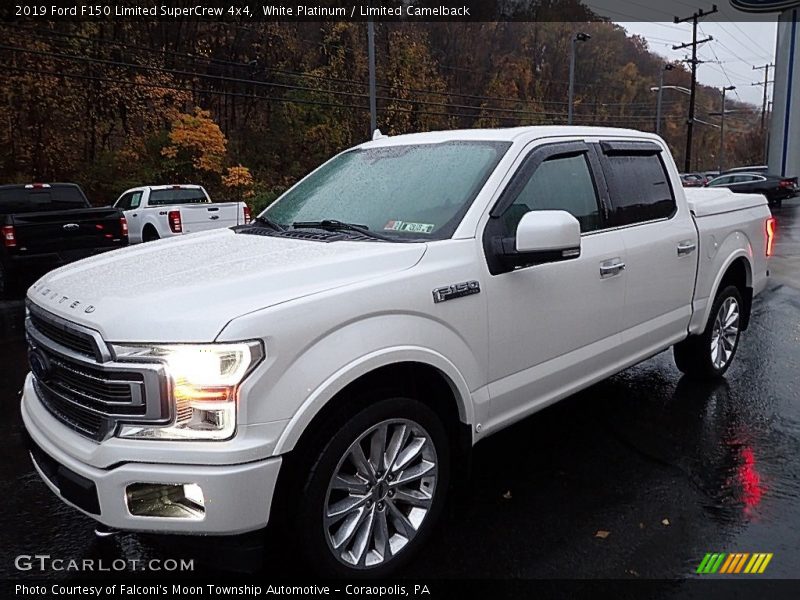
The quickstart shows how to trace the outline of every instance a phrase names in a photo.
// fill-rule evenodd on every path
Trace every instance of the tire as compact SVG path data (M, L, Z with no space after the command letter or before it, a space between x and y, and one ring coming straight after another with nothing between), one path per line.
M155 241L161 239L157 231L151 227L146 227L143 232L142 237L142 241L146 243L147 242Z
M323 434L314 438L322 441L317 452L310 452L314 462L290 500L294 506L294 533L309 566L321 575L337 577L384 577L406 564L425 543L441 513L450 479L450 447L445 429L437 414L418 400L394 396L375 401L363 408L351 411L351 418L332 421Z
M675 362L679 370L688 376L696 379L711 380L720 378L724 375L732 363L738 348L741 332L742 310L744 306L741 294L737 287L730 285L720 291L715 298L705 330L700 335L693 335L674 346L673 350Z

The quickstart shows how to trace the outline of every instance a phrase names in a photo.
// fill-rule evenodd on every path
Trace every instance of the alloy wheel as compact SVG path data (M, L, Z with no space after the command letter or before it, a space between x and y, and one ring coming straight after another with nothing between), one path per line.
M437 453L429 433L420 424L408 419L391 419L380 422L362 433L350 446L341 458L328 485L323 518L328 547L337 559L349 567L363 570L383 565L394 558L413 540L432 507L437 481Z
M710 348L712 362L715 369L722 370L728 365L735 351L739 334L740 312L738 303L734 297L728 297L722 304L715 318L714 325L712 331Z

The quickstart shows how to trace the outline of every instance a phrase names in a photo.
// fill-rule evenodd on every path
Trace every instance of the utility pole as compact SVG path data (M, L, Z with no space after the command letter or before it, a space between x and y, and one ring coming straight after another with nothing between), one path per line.
M591 39L591 35L583 32L577 32L571 39L569 73L568 109L568 125L572 125L574 116L574 94L575 80L576 58L576 47L578 42L585 42Z
M369 81L369 95L370 117L370 139L377 128L377 111L376 88L376 73L375 52L374 23L371 18L368 22L368 59Z
M691 161L696 102L697 72L697 66L703 61L699 61L697 57L697 49L699 45L712 41L713 37L709 37L702 40L698 40L698 25L700 19L718 12L718 8L715 3L710 11L698 10L692 16L684 18L675 17L674 21L676 24L688 22L692 22L693 26L693 39L691 43L673 46L674 51L690 47L692 48L691 69L691 89L689 112L687 123L687 138L685 158L685 172L691 172Z
M722 97L722 106L720 116L721 116L720 133L720 145L718 165L718 168L721 174L724 170L725 154L725 128L726 106L726 95L727 91L732 91L737 88L734 86L721 87Z
M657 101L657 111L656 134L661 135L662 117L663 92L664 82L664 75L666 71L670 71L674 69L674 65L668 62L660 72L660 76Z
M763 100L761 116L761 130L763 135L766 125L766 117L768 97L768 87L770 83L769 77L771 68L774 68L775 64L769 63L763 66L754 66L752 70L765 70L765 75L764 82L754 83L753 86L759 86L763 85L764 88L763 93Z

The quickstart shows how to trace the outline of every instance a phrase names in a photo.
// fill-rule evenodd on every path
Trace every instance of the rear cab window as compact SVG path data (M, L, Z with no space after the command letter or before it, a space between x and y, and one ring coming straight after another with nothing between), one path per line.
M167 189L151 190L148 201L149 206L161 206L183 204L209 203L210 201L206 196L202 189L172 188L174 189Z
M671 218L677 211L677 204L668 173L661 154L663 148L652 142L601 142L603 168L608 189L610 205L609 225L613 227L625 226Z
M90 208L88 201L81 190L77 186L65 185L55 185L48 187L41 187L27 188L23 186L17 186L0 190L0 212L9 213L44 212Z

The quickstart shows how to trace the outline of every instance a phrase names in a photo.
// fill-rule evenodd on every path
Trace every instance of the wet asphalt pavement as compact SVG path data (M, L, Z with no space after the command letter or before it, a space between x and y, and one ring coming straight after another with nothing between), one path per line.
M775 555L763 577L796 578L800 573L800 229L800 199L794 199L778 212L780 236L769 289L755 302L753 320L725 382L705 386L680 378L669 351L564 401L477 446L472 478L452 495L441 523L428 548L403 574L415 578L690 578L706 552L769 552ZM0 302L0 403L7 416L0 442L0 493L3 497L0 577L19 576L11 564L15 555L45 553L66 558L195 558L195 570L206 576L245 571L265 580L291 573L302 575L271 541L261 545L259 534L235 538L153 537L127 533L103 540L95 538L92 520L61 504L38 478L25 452L18 406L20 389L27 368L22 325L22 300Z

